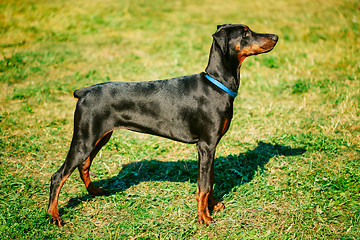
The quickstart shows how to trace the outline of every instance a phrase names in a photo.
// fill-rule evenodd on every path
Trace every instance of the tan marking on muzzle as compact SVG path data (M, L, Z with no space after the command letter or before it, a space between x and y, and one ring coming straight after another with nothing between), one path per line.
M240 43L237 44L236 47L235 47L238 52L238 55L239 65L241 65L245 58L252 55L256 54L260 54L269 51L275 46L276 42L270 39L263 37L261 43L263 44L259 45L258 43L253 44L242 49L241 48Z

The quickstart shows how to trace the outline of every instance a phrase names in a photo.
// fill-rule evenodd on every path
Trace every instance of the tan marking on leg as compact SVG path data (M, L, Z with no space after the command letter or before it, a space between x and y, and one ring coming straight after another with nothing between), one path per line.
M62 222L61 218L59 214L58 207L58 200L60 192L61 189L65 182L71 174L71 173L65 176L64 176L56 190L55 197L53 201L51 203L48 209L48 213L50 214L52 218L52 222L53 222L58 226L60 227Z
M98 196L106 195L108 193L107 192L95 186L92 182L90 178L90 167L94 158L100 150L102 146L103 146L107 143L111 136L113 131L108 131L110 132L107 132L97 141L95 146L89 157L85 160L79 168L81 178L83 181L89 193L93 195ZM104 140L104 142L101 141Z
M196 196L197 204L197 212L198 220L200 224L204 224L208 225L211 223L212 219L210 215L208 204L208 199L210 192L206 193L202 192L200 192L199 185L197 185L197 192Z

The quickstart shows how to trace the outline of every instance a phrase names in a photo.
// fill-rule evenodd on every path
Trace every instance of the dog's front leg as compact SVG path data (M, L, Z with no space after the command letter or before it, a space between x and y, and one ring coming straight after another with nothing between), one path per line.
M196 200L198 205L197 210L197 214L199 223L203 223L209 225L212 220L210 213L211 208L214 203L213 195L214 173L214 159L216 144L212 145L204 142L198 142L197 146L198 150L199 159L198 168L199 166L198 173L198 180Z

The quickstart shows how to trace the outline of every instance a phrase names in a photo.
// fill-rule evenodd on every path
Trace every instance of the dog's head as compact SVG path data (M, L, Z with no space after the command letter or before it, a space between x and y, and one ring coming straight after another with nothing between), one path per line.
M219 25L217 31L213 35L214 40L220 49L223 55L236 56L238 60L240 65L245 58L249 56L268 52L272 50L276 44L278 40L278 36L274 34L257 33L251 30L248 26L240 24L232 25L234 24L227 24L223 25Z

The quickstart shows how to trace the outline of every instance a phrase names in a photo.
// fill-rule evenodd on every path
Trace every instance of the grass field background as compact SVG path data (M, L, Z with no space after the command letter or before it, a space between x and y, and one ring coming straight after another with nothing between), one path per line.
M0 239L223 239L360 239L360 233L360 24L359 2L347 0L207 1L188 0L176 1L155 0L93 1L0 1ZM272 52L246 59L242 66L240 94L235 101L234 117L230 129L218 146L215 163L216 197L226 205L226 211L213 214L214 223L208 227L197 224L196 213L197 147L152 136L125 131L117 131L95 160L92 169L92 178L96 184L111 192L110 196L97 197L89 196L76 170L68 180L60 193L60 211L66 226L59 228L50 224L46 214L50 177L64 161L72 137L73 115L76 101L71 95L75 89L106 81L142 81L168 78L204 72L216 24L243 23L258 32L278 33L280 40Z

